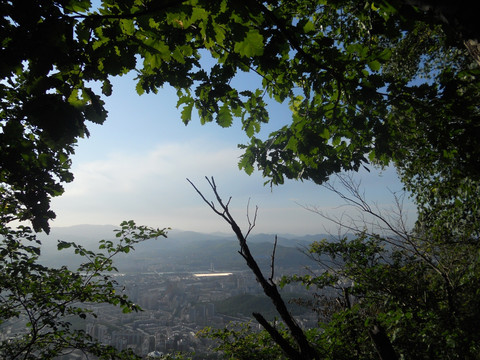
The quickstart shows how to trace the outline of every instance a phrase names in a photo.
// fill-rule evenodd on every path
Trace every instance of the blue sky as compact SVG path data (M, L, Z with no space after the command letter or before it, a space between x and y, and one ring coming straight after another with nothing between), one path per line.
M180 110L176 109L177 98L174 89L165 88L154 94L138 96L135 91L135 84L131 75L113 80L113 95L105 99L109 116L104 126L90 125L91 138L80 140L71 166L76 179L65 187L66 191L61 197L53 199L52 206L58 217L51 225L55 227L82 224L106 224L117 225L123 220L134 219L137 223L152 226L206 232L229 232L229 227L206 206L186 180L191 179L207 196L211 196L204 176L214 176L221 193L225 198L232 196L231 209L239 224L246 228L246 209L249 199L252 209L256 204L259 209L255 232L272 233L309 234L329 231L337 233L337 226L306 210L302 206L315 206L320 210L336 216L351 212L338 197L322 187L309 182L288 181L285 185L272 188L263 185L264 180L257 172L250 176L239 170L237 164L240 153L236 144L249 142L237 122L230 128L224 129L213 123L204 125L194 120L186 127L180 119ZM393 169L389 169L379 172L372 169L371 173L363 172L356 177L361 180L367 199L382 209L391 210L393 205L393 191L400 191L402 187ZM271 104L271 123L263 129L265 134L289 122L290 116L287 105ZM409 213L410 222L414 220L414 212L410 203L406 203L405 208ZM248 74L239 81L239 86L245 86L251 82Z

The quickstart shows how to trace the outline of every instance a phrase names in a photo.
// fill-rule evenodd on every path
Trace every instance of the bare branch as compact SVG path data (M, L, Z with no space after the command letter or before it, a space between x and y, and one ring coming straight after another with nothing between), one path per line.
M289 341L286 339L272 327L268 323L262 316L258 314L254 316L271 335L289 358L294 359L319 359L319 355L309 342L303 331L288 310L286 304L281 296L277 287L273 282L266 279L251 253L247 243L246 238L233 218L228 208L229 202L225 205L219 194L213 176L211 179L206 178L222 211L217 210L214 203L207 200L204 196L192 182L187 179L204 201L216 214L220 216L229 223L239 242L240 248L240 253L262 287L264 292L271 300L280 316L285 323L298 348L296 349L290 345ZM255 224L257 213L256 209L253 223L249 221L249 228L247 236Z
M248 237L251 231L255 226L258 212L258 206L255 207L255 211L253 221L252 223L249 216L249 212L250 198L249 198L247 206L247 220L249 225L248 230L245 236L245 240Z
M271 275L269 279L269 280L273 285L274 281L273 282L274 274L274 267L275 255L277 244L277 235L275 235L275 238L274 245L271 257Z
M217 210L213 201L208 201L195 185L187 178L186 180L187 180L201 197L204 201L215 213L223 218L230 224L229 218L225 216L225 209L224 207L224 212L219 212L221 211ZM212 186L209 179L207 178L206 178L210 185ZM219 203L222 207L223 209L223 204Z
M327 215L315 208L299 205L307 210L318 214L324 218L336 224L353 232L363 232L371 236L375 234L375 229L379 229L385 232L388 231L394 236L389 236L385 234L382 238L384 242L414 254L420 258L441 276L446 277L445 273L432 256L422 249L418 242L406 228L405 222L401 219L396 221L403 226L399 227L395 226L391 218L385 216L379 208L374 209L369 205L365 199L365 194L360 190L361 186L361 182L355 182L352 176L336 174L336 178L347 193L340 191L333 183L328 183L321 185L333 192L343 199L350 205L359 210L360 216L359 222L364 226L363 231L360 228L357 221L351 215L343 214L342 217L346 217L349 221L350 225L345 222L343 218L335 218ZM401 205L397 214L404 215L401 209L402 197L395 196L397 206ZM376 222L365 218L365 214L371 215ZM366 224L372 227L371 232L366 232Z

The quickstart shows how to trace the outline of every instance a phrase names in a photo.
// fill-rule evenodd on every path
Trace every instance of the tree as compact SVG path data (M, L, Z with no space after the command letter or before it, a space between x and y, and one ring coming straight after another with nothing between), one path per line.
M321 323L323 340L331 344L327 358L344 358L357 351L356 358L373 358L364 340L372 336L371 325L381 329L397 354L404 358L475 359L478 352L478 332L474 324L479 318L477 303L479 299L477 288L479 263L477 239L469 238L461 224L457 227L457 238L446 237L439 227L419 226L412 231L405 229L401 217L384 214L370 206L361 193L358 185L345 176L340 176L342 189L327 185L363 214L370 215L373 220L366 222L362 216L360 223L332 220L360 235L351 241L344 237L337 242L319 241L313 243L308 250L309 254L318 261L324 271L319 276L289 277L283 278L283 285L295 280L320 289L331 288L336 289L339 298L344 299L342 308L337 310L331 318Z
M254 359L263 360L271 359L271 360L284 358L283 354L277 343L274 341L267 331L263 331L259 333L253 330L251 324L233 324L222 329L205 328L198 333L198 336L206 337L212 339L216 339L218 345L213 350L217 352L222 352L224 358L244 360Z
M35 1L31 0L9 1L1 1L0 95L0 179L2 226L8 234L8 224L13 220L30 220L35 231L49 229L48 221L56 215L49 208L50 197L63 193L62 184L73 179L69 169L76 139L88 135L87 121L102 123L107 116L102 101L113 91L109 77L137 72L137 93L156 92L167 83L177 90L183 121L188 124L195 108L202 123L215 121L221 126L230 126L237 117L250 139L239 165L249 174L257 167L272 184L282 184L285 179L309 179L321 184L340 171L393 163L419 207L419 220L415 233L434 259L441 257L455 263L461 255L470 245L478 240L479 198L479 98L478 33L472 8L446 2L383 0L377 2L344 0L259 1L201 0L178 1L130 0L102 0L97 8L87 0ZM259 133L263 124L269 121L267 99L290 104L292 122L264 138ZM255 72L262 83L255 89L234 89L230 81L243 72ZM204 57L213 59L214 66L204 66ZM92 90L95 82L101 85L101 94Z
M12 322L24 323L26 330L3 339L0 343L0 354L3 359L51 359L78 349L85 354L92 354L101 359L140 359L130 351L118 351L114 347L105 345L92 338L83 330L76 328L72 325L76 320L97 316L90 305L102 303L120 307L124 313L142 310L139 306L131 302L120 289L112 276L117 270L112 260L118 253L128 253L138 242L166 235L165 229L154 229L136 225L133 221L122 223L116 234L117 241L101 240L98 253L74 243L59 240L58 251L72 248L84 262L75 270L66 267L50 268L40 264L38 260L41 249L40 243L30 228L23 226L16 230L1 227L0 258L0 325L7 325Z
M177 89L184 123L189 123L195 108L202 123L214 121L228 127L238 117L250 139L239 166L251 174L255 163L272 184L282 184L285 178L308 179L321 183L340 170L356 170L370 162L385 164L392 160L405 168L404 179L426 162L443 171L442 178L456 187L463 173L478 179L478 68L463 43L468 40L479 40L474 22L464 20L467 12L443 2L441 8L422 1L419 8L405 1L276 1L262 2L251 0L241 3L228 0L210 1L199 0L162 2L133 0L103 1L95 9L89 1L80 0L39 2L24 0L2 3L1 83L2 106L1 110L2 142L2 189L4 206L16 207L17 218L33 220L34 228L48 230L48 219L55 217L49 208L49 197L62 194L62 183L74 179L68 170L76 139L88 134L86 121L102 123L106 117L102 97L112 92L109 76L120 76L130 71L137 72L137 92L156 92L167 83ZM292 123L274 132L266 139L256 137L263 123L269 121L265 97L280 102L289 101L292 113ZM258 74L262 82L258 89L235 89L229 83L234 77L248 71ZM211 57L216 63L210 68L204 68L201 57ZM90 84L95 81L101 84L102 94L95 93ZM416 157L409 157L410 145L415 148Z
M360 217L349 216L350 221L329 217L315 209L309 209L354 233L356 237L340 237L337 241L318 240L308 246L307 255L316 261L320 266L308 275L283 276L279 283L273 281L275 246L272 253L272 274L268 278L255 266L256 262L248 251L247 238L255 223L251 222L248 230L244 236L229 212L230 199L226 204L219 197L214 180L209 181L219 207L199 193L213 211L230 224L239 241L240 253L276 307L286 329L281 331L256 313L252 314L270 336L265 339L265 334L255 334L247 329L207 330L206 336L219 341L217 349L232 353L253 357L264 352L264 342L274 341L285 357L291 359L370 359L374 358L387 359L409 358L424 359L476 359L478 355L478 330L476 325L480 317L478 288L479 264L477 240L462 236L462 226L457 226L457 238L449 238L437 233L438 227L418 227L412 231L405 228L401 208L394 214L385 214L371 206L363 196L359 185L346 175L338 175L340 189L331 183L325 185L359 211ZM288 311L284 310L284 301L276 289L292 283L300 283L318 290L317 301L313 303L304 303L320 314L318 329L300 329ZM309 353L303 346L314 351Z

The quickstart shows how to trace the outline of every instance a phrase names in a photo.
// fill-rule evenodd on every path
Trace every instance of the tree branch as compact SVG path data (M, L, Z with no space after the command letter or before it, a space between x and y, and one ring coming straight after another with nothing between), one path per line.
M253 312L252 314L258 322L269 334L272 338L291 359L295 359L298 355L297 350L291 346L289 342L279 333L277 329L276 329L259 313Z
M240 248L240 253L262 287L264 292L271 300L282 319L285 323L299 349L293 348L289 343L278 331L270 333L272 328L263 317L257 315L253 315L272 336L288 357L292 359L319 359L319 355L306 338L305 334L288 310L288 309L275 284L267 280L260 269L249 248L245 237L229 211L228 204L224 204L219 194L213 177L210 179L206 177L221 210L216 209L214 201L208 201L205 197L192 182L188 178L187 180L194 188L204 201L216 214L220 216L229 223L239 242ZM249 221L249 229L247 234L250 232L255 224Z
M380 360L397 360L398 357L384 329L380 325L376 323L369 331L370 336L375 345L375 347L379 356Z
M274 276L274 265L275 255L277 244L277 235L275 235L275 238L274 245L271 257L271 275L269 279L270 283L274 284L273 280Z

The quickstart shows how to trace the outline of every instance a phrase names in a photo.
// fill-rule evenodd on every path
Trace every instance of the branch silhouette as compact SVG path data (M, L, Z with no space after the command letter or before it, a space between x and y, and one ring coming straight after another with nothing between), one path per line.
M230 225L239 242L240 248L239 253L245 260L248 266L252 271L262 287L265 294L270 298L281 318L285 323L294 341L296 346L294 346L273 327L268 322L261 314L257 313L252 314L255 318L265 329L290 359L304 359L306 360L319 359L319 355L306 338L305 334L288 310L286 305L273 279L274 253L272 256L272 275L268 280L263 274L251 253L247 243L247 237L255 225L258 208L256 208L253 222L248 219L249 225L248 232L244 235L232 216L229 209L230 197L227 203L224 203L218 192L214 178L205 177L216 199L217 204L213 201L209 201L195 185L188 178L187 180L210 208Z

